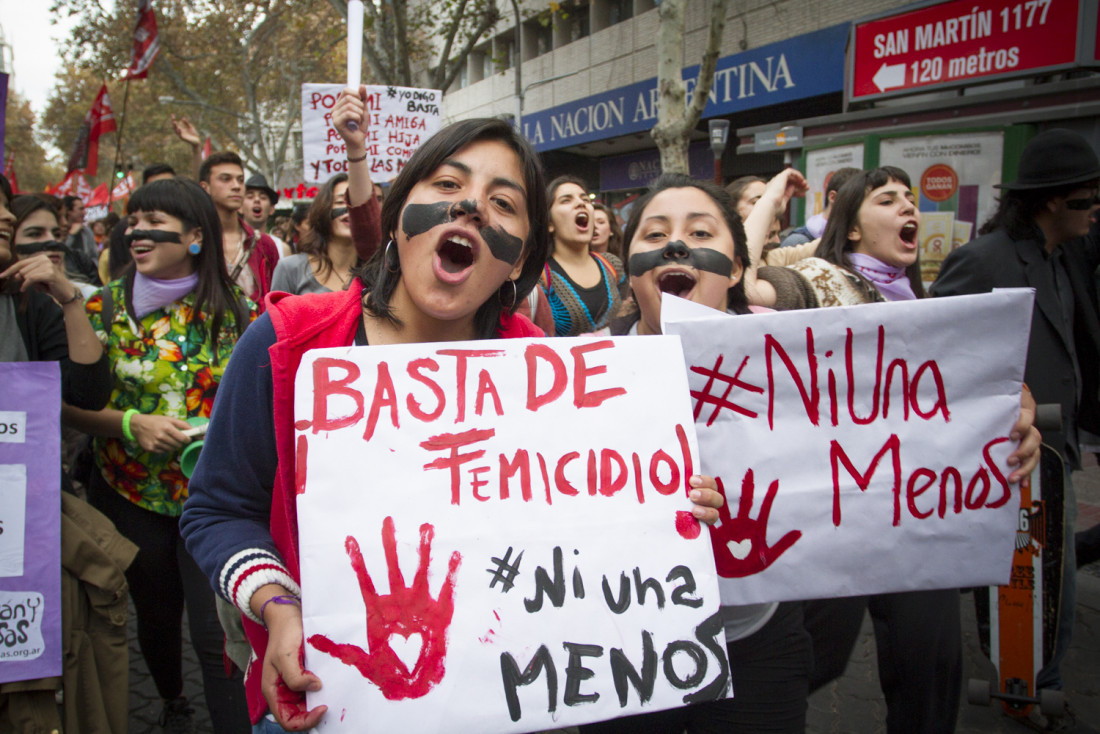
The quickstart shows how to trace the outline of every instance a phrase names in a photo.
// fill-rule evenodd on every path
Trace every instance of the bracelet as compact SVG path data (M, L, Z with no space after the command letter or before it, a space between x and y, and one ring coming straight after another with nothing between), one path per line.
M268 598L261 606L259 616L266 630L267 627L264 615L267 605L274 602L279 605L296 605L300 606L301 603L299 598L291 595L278 595Z
M123 435L128 441L132 442L136 441L131 429L131 420L134 415L141 411L132 408L125 411L122 420L122 429Z
M83 293L79 288L74 286L74 291L72 296L68 299L64 301L60 301L57 303L61 306L65 306L70 304L78 300L83 300Z
M350 158L350 157L346 159L348 163L352 163L364 161L368 156L365 151L361 157L354 158Z

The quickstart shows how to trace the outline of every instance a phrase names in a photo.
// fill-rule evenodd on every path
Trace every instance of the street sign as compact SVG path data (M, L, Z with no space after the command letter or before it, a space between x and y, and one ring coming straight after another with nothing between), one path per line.
M848 90L849 102L885 96L1033 73L1074 65L1078 57L1080 0L956 0L855 24Z

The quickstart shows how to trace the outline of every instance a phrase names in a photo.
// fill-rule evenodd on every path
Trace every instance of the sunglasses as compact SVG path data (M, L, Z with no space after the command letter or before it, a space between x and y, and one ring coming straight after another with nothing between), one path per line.
M21 255L33 255L42 252L66 252L66 248L64 244L56 241L47 241L45 242L40 242L15 245L16 251Z
M1095 194L1091 197L1070 199L1065 200L1065 205L1067 209L1078 211L1088 210L1094 206L1100 205L1100 194Z

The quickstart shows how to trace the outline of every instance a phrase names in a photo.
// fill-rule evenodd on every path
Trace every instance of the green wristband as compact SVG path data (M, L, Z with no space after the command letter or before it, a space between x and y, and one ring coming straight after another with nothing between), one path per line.
M122 419L122 431L125 438L131 442L135 442L136 440L131 430L131 420L134 415L139 413L140 411L131 408L126 411L125 412Z

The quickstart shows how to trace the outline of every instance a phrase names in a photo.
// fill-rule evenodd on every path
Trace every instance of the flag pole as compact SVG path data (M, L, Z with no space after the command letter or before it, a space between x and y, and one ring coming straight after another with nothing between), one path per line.
M115 173L117 172L120 160L121 144L125 121L131 75L127 72L125 83L123 103L116 136L116 150L112 170L108 184L108 198L107 203L108 211L110 211L115 183Z

